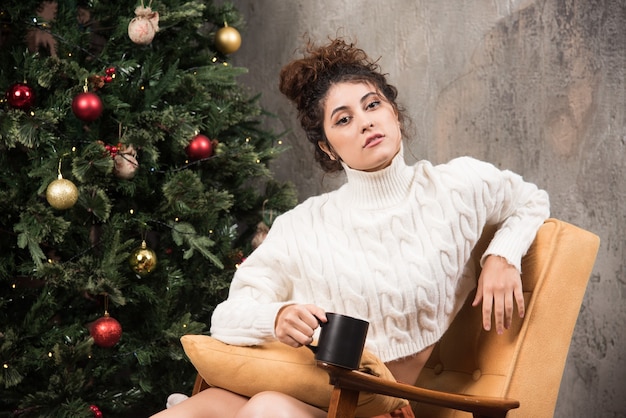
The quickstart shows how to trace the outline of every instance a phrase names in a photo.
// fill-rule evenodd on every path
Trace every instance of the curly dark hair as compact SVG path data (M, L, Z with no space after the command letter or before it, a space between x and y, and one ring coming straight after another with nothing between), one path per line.
M329 88L336 83L347 82L365 82L373 85L376 89L396 110L402 127L405 118L404 111L396 104L397 89L386 81L386 74L381 73L377 61L371 60L363 50L341 39L333 39L328 45L318 47L312 41L308 41L304 48L304 58L293 60L281 69L279 88L282 93L296 105L300 123L306 134L307 138L315 147L315 158L325 172L334 172L344 169L339 160L333 160L320 148L319 143L328 143L323 127L324 103Z

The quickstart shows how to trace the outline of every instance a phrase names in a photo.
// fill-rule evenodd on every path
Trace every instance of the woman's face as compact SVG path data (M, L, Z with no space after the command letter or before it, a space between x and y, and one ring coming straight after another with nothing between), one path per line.
M364 171L375 171L387 167L400 149L401 139L401 131L397 113L392 105L371 84L364 82L344 82L333 85L329 90L324 103L324 131L330 145L323 142L319 143L320 147L328 154L331 159L339 159L353 169Z

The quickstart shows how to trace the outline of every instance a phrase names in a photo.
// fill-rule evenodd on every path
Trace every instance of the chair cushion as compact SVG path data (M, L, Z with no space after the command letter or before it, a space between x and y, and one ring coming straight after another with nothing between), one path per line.
M306 347L294 348L279 342L273 342L255 346L239 346L229 345L205 335L185 335L180 339L185 352L197 371L209 385L225 389L249 397L263 391L275 391L287 394L312 405L327 410L333 388L330 384L328 373L317 367L313 352ZM357 417L369 417L390 412L408 404L407 400L369 393L361 393L356 413ZM382 361L365 349L362 357L360 370L394 381L392 374Z

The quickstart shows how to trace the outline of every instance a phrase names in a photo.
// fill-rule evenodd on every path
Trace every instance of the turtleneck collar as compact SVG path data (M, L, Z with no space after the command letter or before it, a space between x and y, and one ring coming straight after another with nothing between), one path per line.
M414 171L411 167L407 166L404 157L402 144L400 150L393 159L390 165L384 169L372 172L368 172L352 169L343 163L348 182L342 189L347 203L351 206L369 210L389 208L405 200L410 188L413 179Z

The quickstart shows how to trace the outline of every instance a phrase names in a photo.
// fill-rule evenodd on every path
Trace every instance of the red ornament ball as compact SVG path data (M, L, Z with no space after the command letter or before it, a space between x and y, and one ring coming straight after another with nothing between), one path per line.
M210 157L213 153L213 143L207 136L200 134L193 137L186 149L187 156L193 160L198 160Z
M13 108L23 110L27 110L32 107L35 101L35 96L34 92L32 88L26 84L22 83L15 83L9 87L6 93L6 98L9 105Z
M105 315L92 323L90 327L90 334L93 338L96 345L105 348L110 348L117 344L121 338L122 332L121 324L114 318L110 317L108 313L105 313Z
M72 104L72 109L75 115L80 119L87 122L93 121L100 117L103 111L103 105L101 100L97 94L90 92L83 92L74 97Z
M94 416L94 418L103 418L103 415L100 409L95 405L90 405L90 407L89 407L92 412Z

